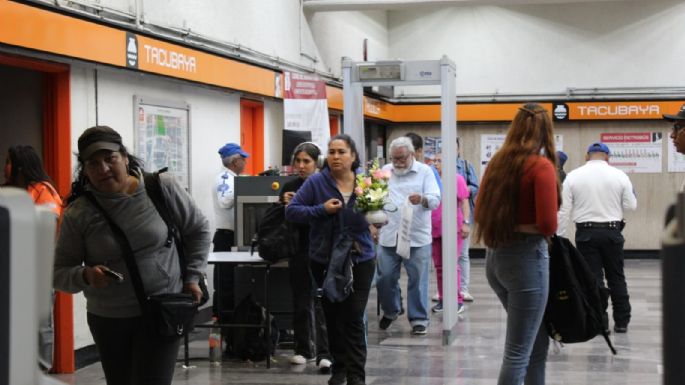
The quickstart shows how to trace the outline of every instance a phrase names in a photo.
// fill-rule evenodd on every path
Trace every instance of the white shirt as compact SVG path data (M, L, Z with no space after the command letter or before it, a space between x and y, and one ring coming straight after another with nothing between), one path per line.
M570 172L563 183L562 205L558 213L558 226L557 233L563 237L570 217L574 223L619 221L623 219L623 210L636 210L637 202L630 179L623 171L611 166L605 160L590 160L584 165Z
M396 175L392 164L385 165L382 170L391 170L391 176L389 182L389 200L391 204L397 207L397 211L388 213L389 223L382 227L380 231L379 244L386 247L394 247L397 243L397 235L401 218L400 209L407 200L408 196L414 193L420 194L427 200L427 208L421 204L412 205L413 213L411 228L411 247L418 247L427 245L432 243L431 226L431 211L437 208L440 202L440 190L433 172L429 166L414 160L409 172L404 175Z
M235 191L234 179L236 175L232 170L224 167L222 171L217 175L214 181L213 198L215 217L215 224L217 229L224 229L235 230L234 203L234 189Z

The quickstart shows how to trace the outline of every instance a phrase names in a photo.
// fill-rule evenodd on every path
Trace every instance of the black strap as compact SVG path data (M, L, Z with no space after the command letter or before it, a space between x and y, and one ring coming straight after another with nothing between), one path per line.
M171 216L172 214L169 208L162 190L160 180L160 173L167 172L167 166L154 173L143 172L144 183L147 194L154 205L157 211L167 226L168 232L167 238L165 246L170 247L172 243L175 243L180 265L182 279L185 279L187 270L186 261L182 237L175 221Z
M128 239L123 231L112 219L106 211L99 203L91 191L85 191L84 194L87 199L100 211L101 215L105 218L118 241L123 252L123 256L130 274L135 293L143 313L147 312L145 291L138 267L135 261L134 254Z

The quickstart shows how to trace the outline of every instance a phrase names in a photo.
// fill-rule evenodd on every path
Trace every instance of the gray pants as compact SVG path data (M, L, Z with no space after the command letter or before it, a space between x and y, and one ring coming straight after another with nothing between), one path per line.
M471 234L470 236L463 240L461 254L458 259L458 263L461 270L461 285L458 292L469 292L470 272L470 264L469 251Z

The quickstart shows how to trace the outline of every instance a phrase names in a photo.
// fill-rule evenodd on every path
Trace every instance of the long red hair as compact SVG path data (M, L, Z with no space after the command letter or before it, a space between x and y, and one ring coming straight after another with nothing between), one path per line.
M520 107L512 122L507 134L503 145L496 153L488 164L477 198L474 218L476 223L475 236L477 241L482 241L487 247L498 247L509 243L514 240L521 181L529 157L538 155L548 158L555 166L557 162L552 122L549 114L543 107L536 103L529 103ZM561 205L561 194L558 180L557 187L558 204Z

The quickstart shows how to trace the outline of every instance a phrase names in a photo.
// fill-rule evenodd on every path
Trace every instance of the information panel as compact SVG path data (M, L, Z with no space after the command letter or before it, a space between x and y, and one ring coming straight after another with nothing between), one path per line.
M190 106L184 103L177 103L134 96L135 122L135 155L141 158L145 163L145 170L152 172L168 166L169 173L175 177L178 183L188 191L190 191L189 120Z

